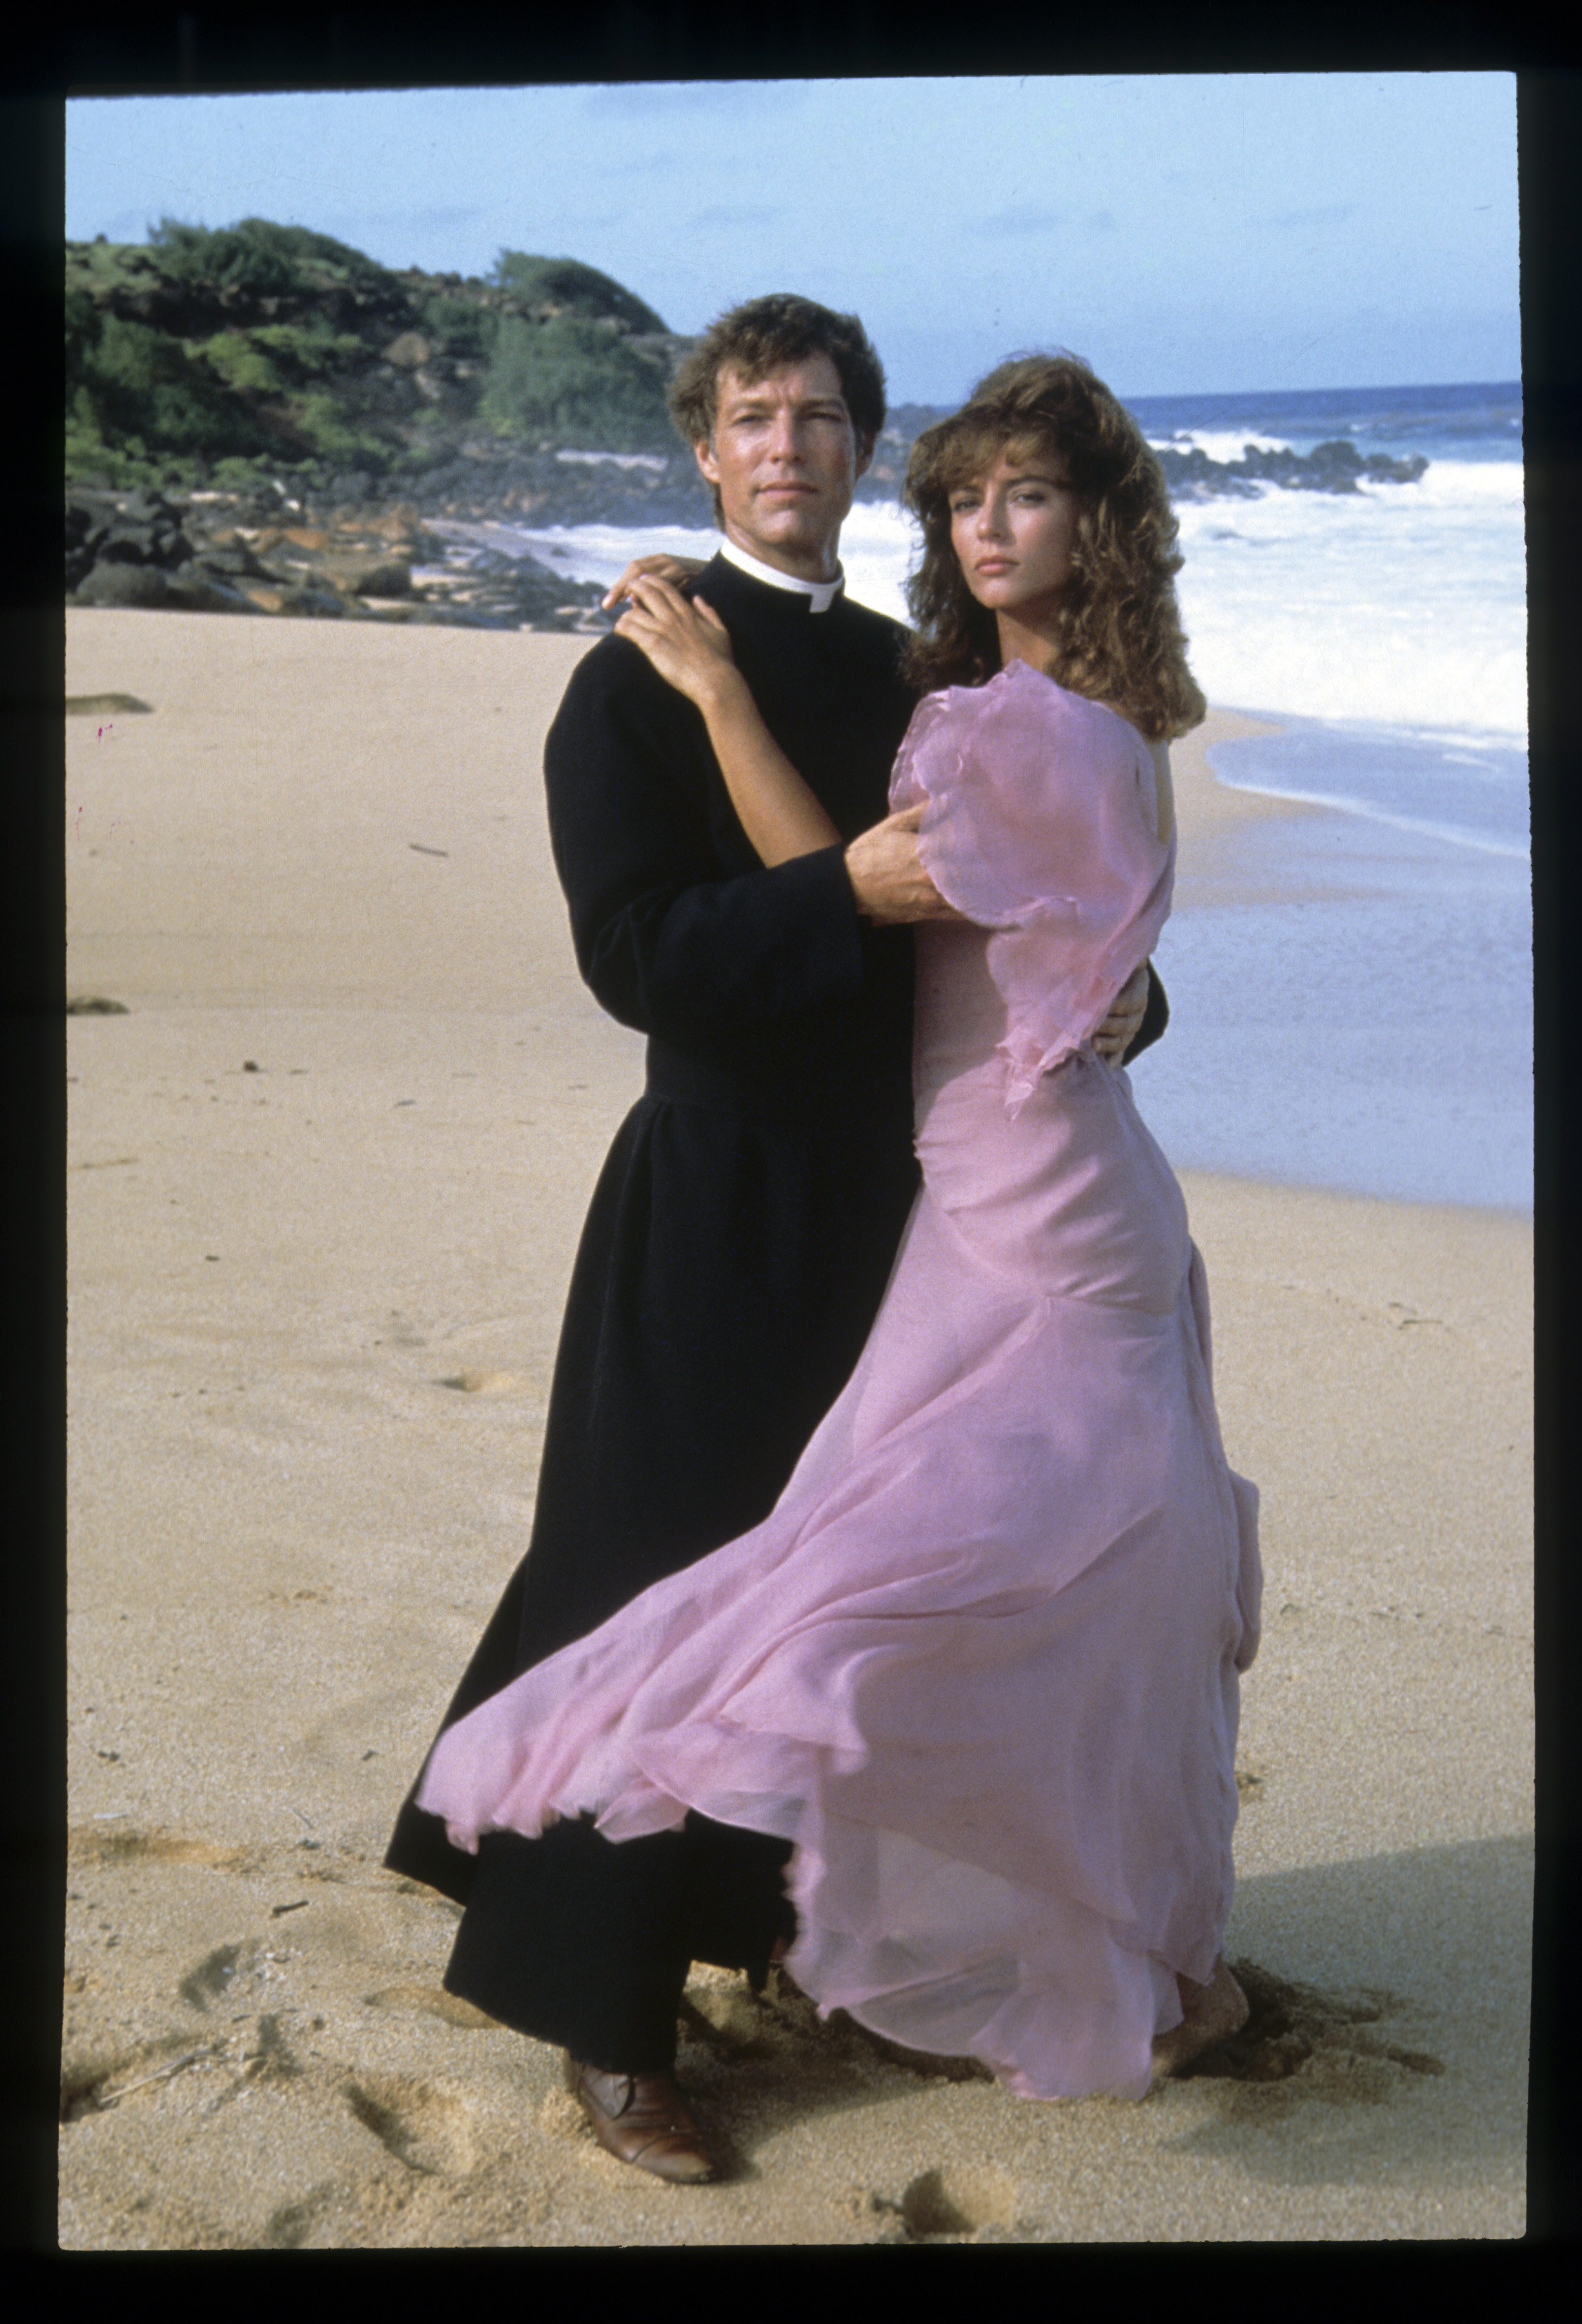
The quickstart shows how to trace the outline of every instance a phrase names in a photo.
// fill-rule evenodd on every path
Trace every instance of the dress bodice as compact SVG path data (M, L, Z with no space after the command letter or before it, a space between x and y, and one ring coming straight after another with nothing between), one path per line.
M924 803L919 852L939 888L972 924L934 922L918 929L914 1069L916 1147L933 1198L982 1265L1026 1287L1165 1313L1177 1298L1191 1254L1184 1204L1170 1167L1136 1113L1127 1075L1095 1055L1090 1038L1130 973L1148 954L1169 908L1174 850L1157 837L1154 766L1140 734L1114 713L1015 661L982 688L949 688L918 706L892 777L892 806Z
M1014 1110L1006 1102L1012 1065L1003 1049L1008 1006L988 967L989 930L961 924L933 923L918 929L915 1057L915 1142L929 1193L980 1264L1021 1286L1165 1313L1178 1297L1191 1255L1185 1204L1169 1164L1137 1113L1126 1072L1101 1060L1086 1041L1039 1080L1028 1099Z

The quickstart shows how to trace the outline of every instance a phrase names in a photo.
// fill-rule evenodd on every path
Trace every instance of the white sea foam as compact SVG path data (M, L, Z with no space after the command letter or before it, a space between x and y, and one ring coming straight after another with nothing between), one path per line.
M1526 730L1525 588L1521 468L1515 464L1439 463L1416 484L1379 485L1349 496L1273 489L1255 500L1191 503L1180 510L1184 565L1178 586L1194 669L1209 699L1251 710L1436 729L1516 738ZM902 513L881 506L859 506L848 522L842 547L852 595L904 620L903 585L916 536Z
M512 554L529 554L571 579L612 583L634 557L663 551L679 557L709 559L716 553L721 539L717 531L679 527L655 526L639 530L603 524L535 529L502 522L470 525L467 533Z
M1391 724L1453 734L1459 748L1475 747L1477 734L1517 739L1526 732L1525 586L1522 466L1513 462L1438 461L1417 484L1370 485L1346 496L1272 488L1254 499L1188 503L1179 511L1185 562L1178 585L1193 669L1210 700L1254 711ZM593 525L544 531L494 528L572 577L612 581L631 556L649 549L708 558L719 544L714 531L658 527L639 536L619 527ZM842 554L851 596L902 621L907 617L903 585L915 552L915 528L903 512L884 503L858 503L842 530Z
M1194 669L1209 698L1249 709L1521 736L1526 730L1525 585L1521 469L1513 464L1445 463L1413 484L1381 485L1343 497L1282 489L1246 502L1191 503L1180 511L1184 567L1177 586Z
M555 454L557 461L566 464L611 465L625 469L643 469L663 474L669 463L662 455L628 454L593 450L561 449Z
M1165 437L1149 439L1155 450L1179 450L1200 449L1211 459L1221 464L1238 462L1247 447L1268 452L1290 451L1293 447L1286 438L1262 434L1254 429L1181 429Z

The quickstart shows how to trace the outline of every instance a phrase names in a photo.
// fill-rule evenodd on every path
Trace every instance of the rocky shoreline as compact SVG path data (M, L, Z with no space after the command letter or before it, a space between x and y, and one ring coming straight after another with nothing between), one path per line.
M600 632L611 627L599 583L571 581L529 554L511 555L464 537L472 525L509 522L543 528L598 524L641 531L679 526L706 530L713 521L707 491L686 455L538 451L469 443L451 464L425 474L419 493L358 472L331 477L321 491L276 481L230 490L117 489L106 480L84 479L67 489L64 571L69 603L87 605L446 623L518 630ZM1363 484L1414 482L1429 466L1422 456L1364 456L1339 439L1304 454L1246 446L1237 462L1216 461L1198 447L1159 454L1177 501L1258 497L1272 487L1356 494ZM934 414L913 406L887 431L857 496L867 503L897 500L912 439Z
M602 631L611 623L599 609L602 585L571 581L527 552L517 555L464 538L468 527L506 523L541 529L598 524L641 532L676 526L707 531L714 524L710 494L687 451L639 454L526 447L487 438L464 440L453 457L398 481L355 469L326 476L317 485L291 475L231 488L124 487L88 475L66 491L65 576L69 604L377 619L543 631ZM935 414L923 407L903 407L858 489L862 501L897 501L911 439Z
M179 496L144 488L124 493L78 486L67 497L66 530L68 603L80 605L367 620L515 630L602 632L611 622L599 610L600 586L566 579L530 556L513 558L437 534L410 500L315 506L280 491L276 496L213 491Z

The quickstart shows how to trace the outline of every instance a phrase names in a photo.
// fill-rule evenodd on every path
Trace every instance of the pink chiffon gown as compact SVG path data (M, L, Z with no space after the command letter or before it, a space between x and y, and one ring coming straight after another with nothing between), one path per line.
M1231 1904L1238 1678L1255 1653L1260 1584L1255 1489L1228 1470L1212 1400L1207 1286L1175 1176L1137 1114L1127 1074L1097 1057L1088 1040L1169 911L1174 849L1157 841L1152 757L1127 722L1016 661L986 686L926 696L897 756L891 804L924 803L921 853L939 888L973 922L919 927L915 1085L923 1185L865 1352L766 1521L647 1591L592 1634L537 1665L447 1731L433 1752L418 1798L466 1849L492 1828L535 1835L557 1816L591 1812L614 1841L679 1825L688 1810L792 1841L786 1882L798 1918L788 1970L813 1998L909 2047L983 2060L1012 2091L1037 2098L1146 2093L1153 2040L1182 2019L1176 1976L1209 1979Z

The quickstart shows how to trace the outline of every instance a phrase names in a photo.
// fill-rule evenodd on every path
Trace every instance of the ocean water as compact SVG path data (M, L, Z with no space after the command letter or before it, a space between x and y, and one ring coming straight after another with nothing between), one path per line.
M1327 803L1330 813L1250 824L1235 836L1235 863L1255 901L1180 909L1165 927L1155 956L1172 1001L1172 1030L1133 1070L1139 1103L1176 1165L1415 1200L1529 1211L1532 1201L1532 989L1525 751L1497 737L1477 752L1412 730L1292 720L1278 737L1218 746L1210 759L1221 780Z
M1172 999L1172 1029L1134 1074L1145 1115L1176 1165L1430 1202L1524 1209L1532 1204L1531 886L1526 749L1525 582L1520 389L1501 384L1138 401L1133 407L1152 440L1234 463L1246 443L1306 453L1320 442L1349 438L1360 453L1422 454L1430 465L1416 483L1364 482L1353 494L1283 487L1182 503L1180 598L1193 669L1211 702L1268 717L1277 733L1217 748L1211 763L1224 782L1310 801L1324 813L1254 823L1232 841L1253 903L1181 908L1164 933L1157 959ZM898 508L860 503L842 533L842 558L851 595L901 619L915 535ZM574 577L610 579L642 548L712 555L714 534L590 527L549 533L492 528Z

